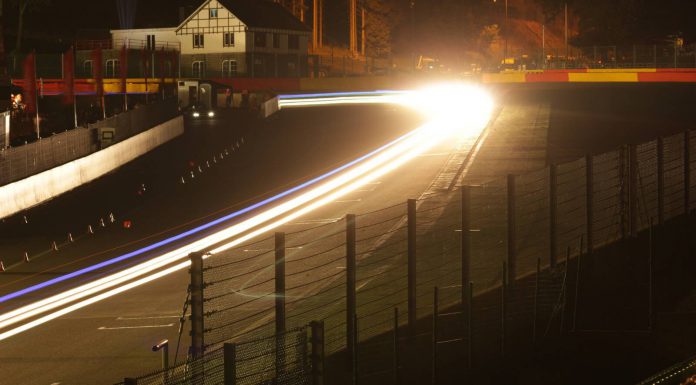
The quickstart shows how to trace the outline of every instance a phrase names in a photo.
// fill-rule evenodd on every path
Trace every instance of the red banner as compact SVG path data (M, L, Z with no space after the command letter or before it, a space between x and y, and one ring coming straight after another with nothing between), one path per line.
M125 94L127 91L128 64L128 54L125 44L121 49L120 53L119 64L120 73L121 87L121 92Z
M30 113L36 113L37 109L36 90L36 86L35 53L30 53L23 62L24 85L22 94L25 106L25 110Z
M74 51L72 46L68 51L64 53L63 58L63 96L62 100L64 104L74 104L74 81L75 77L74 70Z
M103 78L103 68L102 51L100 47L98 47L92 51L92 61L93 77L95 81L95 90L97 97L101 98L104 93Z

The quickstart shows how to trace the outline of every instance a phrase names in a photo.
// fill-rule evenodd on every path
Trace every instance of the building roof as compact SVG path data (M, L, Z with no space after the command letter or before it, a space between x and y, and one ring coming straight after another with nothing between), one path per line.
M280 4L264 0L219 0L219 2L229 10L249 28L261 28L291 30L296 31L309 32L309 29L304 24L285 8Z

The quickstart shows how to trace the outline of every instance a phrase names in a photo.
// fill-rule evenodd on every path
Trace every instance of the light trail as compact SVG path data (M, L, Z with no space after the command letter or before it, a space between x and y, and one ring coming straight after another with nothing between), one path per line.
M441 119L435 119L398 139L350 163L299 186L250 207L184 233L190 235L193 230L200 231L280 199L300 190L316 184L314 188L243 221L229 226L203 238L119 272L0 315L0 330L58 308L64 307L7 331L0 333L0 341L76 310L187 267L191 263L187 258L191 252L205 250L213 246L212 255L222 252L295 219L329 203L371 182L424 152L447 137L451 136L461 124ZM328 97L307 98L305 94L288 98L294 101L293 106L301 106L298 101L306 99L305 105L330 104L334 101L353 98L373 103L379 96L374 94L346 96L339 94L333 94ZM403 98L405 94L400 92L383 94L384 102L395 103L394 97ZM182 238L182 234L165 240L169 243ZM397 99L399 103L408 104L405 99ZM227 239L233 239L221 245Z

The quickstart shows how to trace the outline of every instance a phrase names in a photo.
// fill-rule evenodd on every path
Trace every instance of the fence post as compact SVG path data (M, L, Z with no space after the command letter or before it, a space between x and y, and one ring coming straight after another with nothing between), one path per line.
M324 358L325 354L324 345L324 321L312 321L310 324L312 336L311 342L312 346L311 359L312 357L312 385L324 385Z
M276 377L277 379L285 366L285 359L284 348L286 324L285 323L285 269L285 233L276 231L275 236L275 341L276 345L275 354L275 359Z
M352 370L352 384L357 385L359 381L359 376L358 353L358 344L359 340L358 329L358 315L355 313L352 322L354 326L353 344L354 348L352 352L352 363L353 361Z
M437 385L437 360L438 356L437 352L438 334L438 315L439 311L438 308L439 296L438 287L435 285L433 295L433 308L432 331L432 384Z
M648 324L649 325L648 329L652 330L654 325L653 308L654 305L653 300L654 290L653 286L654 282L653 277L653 264L655 245L653 222L652 216L649 220L649 234L648 241L649 239L648 254L649 258L648 265L649 272L648 281Z
M593 157L591 153L585 156L586 186L586 232L588 235L588 240L587 247L588 253L591 253L593 249L593 232L594 210L593 204L594 200L594 178Z
M501 300L501 347L501 355L504 359L505 355L505 346L506 324L506 295L507 287L508 283L506 278L508 275L507 269L507 265L505 261L503 261L502 270Z
M223 355L224 377L224 385L236 385L236 344L232 343L224 343L223 348Z
M533 346L536 342L537 325L538 309L539 282L540 278L541 260L539 257L537 261L535 281L534 294L533 322L532 339Z
M470 369L472 368L473 358L473 300L473 282L469 282L468 299L470 306L470 310L467 315L467 329L468 347L467 368Z
M560 323L559 330L562 335L564 331L565 322L565 318L567 310L567 305L568 283L568 272L570 253L570 247L566 247L566 253L564 271L564 277L563 284L561 288L562 292L562 301L560 319Z
M503 278L507 285L512 288L516 277L516 225L515 220L516 214L515 209L516 205L515 198L515 176L511 174L507 176L507 275Z
M658 137L657 142L657 182L658 204L658 223L661 227L664 223L664 143L662 137Z
M471 304L466 302L467 296L467 284L470 280L471 242L470 222L471 200L471 191L469 186L462 186L461 195L461 280L461 284L462 290L461 295L462 309L465 318Z
M690 131L686 130L684 133L683 164L684 180L684 213L688 215L690 207L690 187L691 183L690 160Z
M356 223L354 214L347 214L346 217L346 308L346 334L347 350L349 361L349 369L352 370L354 353L356 348L354 344L356 331L355 328L354 319L356 312Z
M199 358L203 355L204 347L204 330L203 291L204 287L203 278L203 263L202 261L203 253L199 252L193 252L188 255L191 261L190 275L191 295L190 299L191 307L191 345L190 352L194 360Z
M583 237L581 236L579 244L579 249L577 258L576 263L576 272L575 291L573 308L572 331L576 330L577 311L579 300L579 293L581 273L581 259L583 247Z
M409 330L412 335L415 335L416 319L416 245L416 199L409 199L407 202L408 224L408 320Z
M557 167L554 163L549 166L549 195L548 199L549 207L549 259L550 267L553 268L556 266L557 258L557 198Z
M393 342L393 380L395 385L399 385L399 367L400 363L399 350L399 316L398 307L394 307Z
M629 148L629 219L630 236L636 238L638 233L638 218L639 214L638 209L638 170L637 149L637 145L630 145Z

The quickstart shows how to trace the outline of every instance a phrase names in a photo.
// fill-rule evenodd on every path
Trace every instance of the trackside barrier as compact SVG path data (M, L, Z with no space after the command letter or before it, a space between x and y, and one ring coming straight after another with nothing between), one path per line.
M653 219L672 220L696 208L693 173L696 150L695 130L639 144L518 175L500 177L478 186L461 186L461 191L437 193L358 215L292 225L292 231L257 239L203 260L203 312L205 352L200 359L207 363L209 352L226 343L267 338L270 347L258 356L273 374L292 363L292 357L276 353L290 342L284 336L316 319L322 322L321 370L308 371L316 383L352 378L357 383L388 383L427 376L436 384L449 371L465 371L531 348L566 333L584 329L577 299L582 298L585 269L599 249L647 232L652 234ZM652 254L631 257L632 267L649 270L649 301L652 305ZM645 328L654 326L654 305L645 309ZM239 379L252 368L238 366L235 373Z

